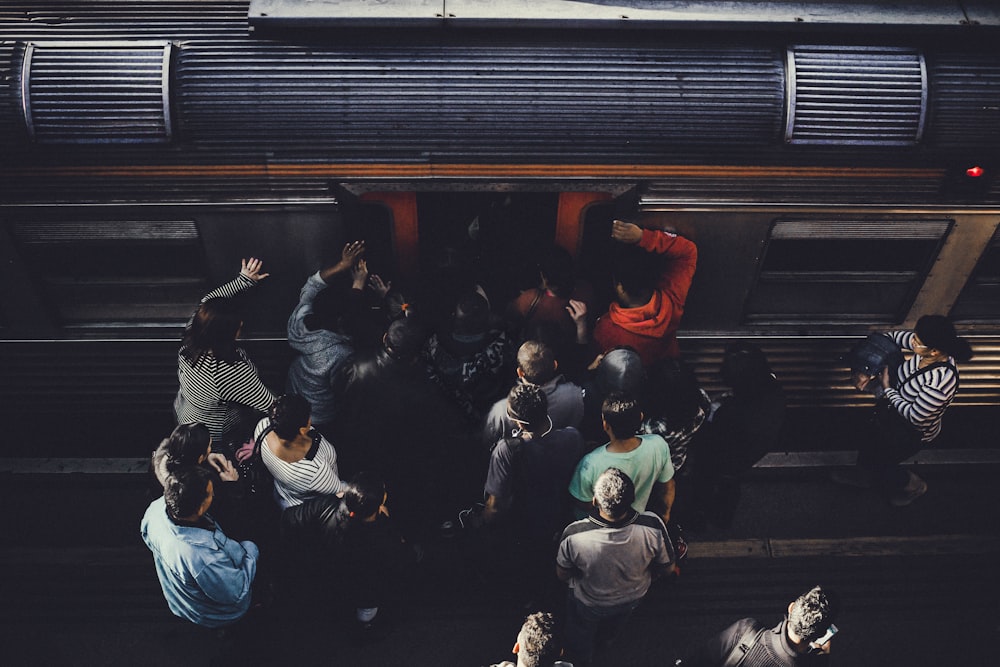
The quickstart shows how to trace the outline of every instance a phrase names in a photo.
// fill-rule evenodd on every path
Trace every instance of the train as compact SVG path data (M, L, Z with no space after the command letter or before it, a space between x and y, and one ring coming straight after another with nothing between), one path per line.
M271 387L283 385L285 321L303 280L351 238L366 238L374 267L401 280L433 269L461 238L515 254L523 245L557 243L572 252L582 270L601 281L610 219L623 216L648 226L672 226L699 244L699 265L680 333L682 350L708 390L718 389L717 365L728 340L753 339L766 350L804 427L786 443L791 450L843 446L828 414L859 415L870 401L850 387L841 356L853 341L871 331L909 327L924 313L949 314L972 343L977 357L962 368L962 386L945 424L953 447L996 447L981 425L993 423L1000 400L1000 179L1000 10L986 0L896 3L890 8L833 2L609 2L257 0L105 0L3 4L0 16L0 369L4 420L16 438L33 437L39 424L50 434L38 455L142 454L169 428L179 332L200 296L235 273L241 257L261 256L272 276L249 305L244 341Z

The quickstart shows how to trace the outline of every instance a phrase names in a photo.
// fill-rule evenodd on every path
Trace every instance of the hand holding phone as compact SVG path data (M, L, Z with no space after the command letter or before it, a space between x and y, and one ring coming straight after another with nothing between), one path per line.
M809 643L809 653L829 653L829 643L838 630L837 625L831 624L824 635Z

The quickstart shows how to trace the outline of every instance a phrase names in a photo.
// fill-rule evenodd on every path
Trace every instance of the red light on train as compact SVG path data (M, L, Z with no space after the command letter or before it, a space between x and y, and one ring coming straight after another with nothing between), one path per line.
M979 165L967 168L965 172L967 177L973 178L977 178L983 176L985 170Z

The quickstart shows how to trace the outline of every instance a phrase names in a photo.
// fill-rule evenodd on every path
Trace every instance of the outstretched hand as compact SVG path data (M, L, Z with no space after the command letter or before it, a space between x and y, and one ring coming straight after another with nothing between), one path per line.
M632 223L616 219L613 222L611 235L614 240L629 244L636 244L640 242L642 238L642 228Z
M359 240L347 243L343 248L340 262L345 268L353 266L358 259L365 253L365 240Z
M354 289L363 290L368 280L369 274L366 261L363 259L359 259L353 266L351 270L352 278L352 286Z
M386 295L391 288L391 281L385 283L378 274L370 274L368 281L368 286L378 295L380 299L384 299Z
M241 260L242 264L240 274L256 283L270 275L269 273L262 273L262 260L252 257L250 258Z

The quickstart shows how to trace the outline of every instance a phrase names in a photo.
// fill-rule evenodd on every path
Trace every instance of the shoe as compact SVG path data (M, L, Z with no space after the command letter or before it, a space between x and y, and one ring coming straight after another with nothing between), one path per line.
M909 479L906 485L900 490L893 493L889 498L890 504L896 507L902 507L910 505L916 499L925 494L928 488L927 483L914 473L908 471Z
M678 562L686 557L688 550L688 544L684 536L683 531L679 525L675 525L675 533L673 543L676 559Z
M871 488L873 485L873 475L871 471L857 466L852 466L847 468L838 468L831 471L830 478L834 483L862 488Z

